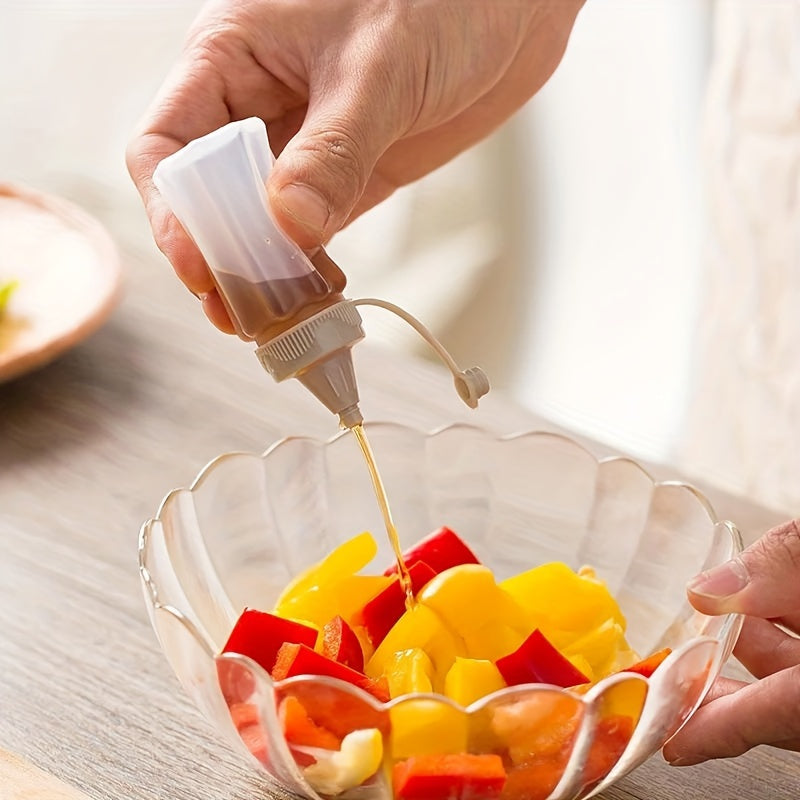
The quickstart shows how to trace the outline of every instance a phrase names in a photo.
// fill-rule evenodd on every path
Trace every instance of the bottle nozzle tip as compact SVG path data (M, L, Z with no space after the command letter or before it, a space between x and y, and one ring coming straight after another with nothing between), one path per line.
M363 417L357 404L354 404L339 412L339 416L340 424L342 428L350 429L363 423Z
M462 400L471 408L477 408L479 399L490 391L490 385L488 377L480 367L475 366L467 369L455 375L454 381L457 392Z

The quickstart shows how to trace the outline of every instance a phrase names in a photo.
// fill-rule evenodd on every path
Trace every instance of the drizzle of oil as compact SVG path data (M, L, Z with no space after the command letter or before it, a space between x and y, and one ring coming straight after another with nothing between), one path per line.
M351 429L357 440L365 460L371 479L379 508L381 512L388 537L397 561L399 578L406 597L406 607L409 611L414 605L413 589L409 572L403 558L398 535L392 516L385 489L378 470L374 455L362 425L355 425Z

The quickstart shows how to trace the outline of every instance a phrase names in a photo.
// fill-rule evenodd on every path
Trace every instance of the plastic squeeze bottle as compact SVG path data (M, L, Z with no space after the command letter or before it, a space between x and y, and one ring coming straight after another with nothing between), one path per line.
M278 382L290 376L298 379L349 428L362 422L350 348L364 336L360 316L354 305L342 296L345 278L338 270L325 277L272 219L265 184L273 163L264 123L258 117L234 122L192 142L159 164L152 180L204 257L239 336L256 342L259 361Z
M323 274L272 219L265 183L274 162L263 121L256 117L231 123L186 145L157 166L152 180L204 257L239 336L256 342L259 361L276 381L296 377L338 418L343 427L352 428L363 423L350 348L364 337L358 305L377 305L400 316L428 341L452 372L459 397L472 408L489 389L488 379L478 366L461 371L443 347L421 323L399 307L379 299L344 299L345 277L328 258Z

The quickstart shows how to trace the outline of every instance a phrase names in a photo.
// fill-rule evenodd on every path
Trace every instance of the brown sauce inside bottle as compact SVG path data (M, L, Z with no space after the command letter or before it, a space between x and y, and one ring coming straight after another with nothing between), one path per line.
M235 324L243 335L261 344L333 303L342 299L340 294L333 294L330 286L319 272L313 271L296 277L273 279L254 282L235 274L217 270L215 275L220 294Z

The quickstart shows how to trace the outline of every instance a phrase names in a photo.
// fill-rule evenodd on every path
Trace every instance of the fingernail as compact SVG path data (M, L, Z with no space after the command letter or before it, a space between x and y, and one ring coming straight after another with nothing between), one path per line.
M669 766L675 767L692 766L697 765L702 763L706 760L701 758L694 758L683 756L685 757L678 757L672 761L668 762Z
M743 590L749 581L749 575L746 567L740 559L734 559L702 573L691 579L687 585L688 590L696 594L708 597L721 598L733 595Z
M323 233L330 216L330 211L327 201L315 189L303 184L289 184L280 189L278 197L286 212L305 228L318 235Z

